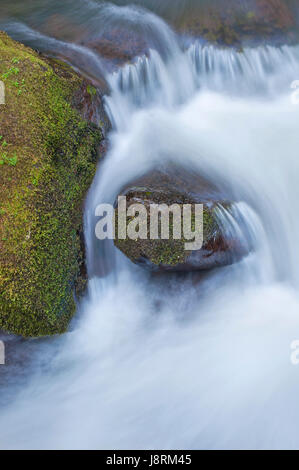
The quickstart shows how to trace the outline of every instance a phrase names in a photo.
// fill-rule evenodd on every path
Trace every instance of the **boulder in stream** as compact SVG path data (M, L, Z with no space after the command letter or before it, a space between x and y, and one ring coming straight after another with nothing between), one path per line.
M157 169L131 182L121 191L120 196L125 196L127 207L133 204L143 204L147 210L148 222L147 226L150 226L149 217L151 204L166 204L170 206L177 203L181 208L184 204L203 204L203 244L201 250L185 250L186 241L183 237L179 239L151 239L149 232L147 239L136 238L131 240L127 235L126 239L119 239L117 222L116 227L115 244L132 262L152 271L202 271L231 264L239 260L249 252L251 248L249 239L246 235L246 228L241 226L244 220L239 216L236 204L226 198L224 193L215 186L194 172L171 165L166 168ZM116 204L115 214L117 221L119 208ZM127 217L127 226L133 218ZM170 215L170 235L172 232Z

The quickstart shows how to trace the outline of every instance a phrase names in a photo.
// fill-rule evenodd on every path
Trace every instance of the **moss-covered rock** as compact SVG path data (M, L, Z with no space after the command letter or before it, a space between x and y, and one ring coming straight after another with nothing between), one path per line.
M115 216L116 223L115 228L116 233L115 244L131 261L148 269L154 271L200 271L230 264L238 260L248 252L248 244L230 232L232 236L228 236L223 229L223 214L227 214L228 218L232 205L216 187L196 174L174 166L170 165L165 168L161 168L151 172L126 186L119 195L126 196L127 207L133 204L141 204L147 209L147 239L142 239L138 237L122 239L118 236L118 217L119 209L116 203ZM181 209L184 204L190 204L194 209L194 204L203 204L203 245L201 249L189 251L185 249L185 243L189 241L183 237L179 239L173 239L173 220L170 214L169 239L150 239L150 208L152 204L167 204L167 207L177 203ZM196 228L194 210L191 219L192 231ZM127 216L127 227L134 218ZM180 230L183 234L183 225Z
M195 4L192 14L187 10L177 28L186 33L204 38L210 42L225 46L240 46L253 43L254 44L274 42L278 44L298 42L299 38L298 29L298 5L297 0L201 0Z
M86 192L93 178L97 163L97 150L102 137L100 129L94 124L86 120L86 111L92 109L93 94L89 93L86 83L69 66L42 58L38 53L12 40L4 33L0 33L0 80L5 83L6 105L0 105L0 329L27 337L60 333L65 331L75 310L74 289L77 282L82 286L80 271L84 273L84 254L80 238L82 227L82 206Z

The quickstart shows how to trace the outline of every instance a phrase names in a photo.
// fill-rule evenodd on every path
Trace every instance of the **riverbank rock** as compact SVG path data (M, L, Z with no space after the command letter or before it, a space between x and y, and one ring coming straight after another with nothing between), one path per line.
M203 1L195 5L191 15L187 12L178 26L179 30L185 33L204 38L210 42L225 46L257 45L264 42L276 44L293 43L298 42L299 38L298 27L298 3L294 0L227 0L224 2L221 0L213 0L208 2Z
M163 240L159 239L151 240L149 230L147 239L119 239L117 221L115 244L131 261L152 271L202 271L231 264L239 260L251 250L249 240L240 236L242 229L236 231L233 224L238 223L234 218L234 205L213 185L194 173L177 167L170 166L153 171L126 186L121 192L119 196L126 196L127 208L132 204L143 204L147 210L149 227L150 204L177 204L182 208L182 204L203 204L203 247L199 250L185 251L186 239L175 240L170 236L170 240ZM116 202L115 216L118 221L118 207ZM172 220L170 216L170 235L172 232ZM127 216L127 226L133 218Z
M83 288L84 280L84 245L82 241L82 207L86 192L94 176L98 159L98 149L102 139L102 133L98 126L94 103L97 98L95 90L69 67L63 63L42 58L38 53L12 40L4 33L0 32L0 79L5 85L5 104L0 104L0 329L27 337L64 333L75 310L74 287Z

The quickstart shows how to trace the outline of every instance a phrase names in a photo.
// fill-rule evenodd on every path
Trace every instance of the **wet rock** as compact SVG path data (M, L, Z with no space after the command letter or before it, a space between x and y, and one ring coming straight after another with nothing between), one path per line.
M298 22L296 18L297 5L295 1L279 0L246 0L242 1L234 0L228 0L224 2L218 0L214 0L208 3L202 2L195 7L191 16L188 12L178 27L179 30L191 35L204 38L210 42L222 45L231 45L238 46L249 43L256 44L263 42L284 43L290 43L298 41Z
M110 68L115 68L133 60L136 57L145 54L148 50L148 45L145 39L140 32L123 29L119 27L105 33L99 37L93 38L83 44L86 45L98 53L102 58L106 60Z
M132 262L152 271L201 271L231 264L239 260L250 251L250 244L240 236L241 231L235 231L231 226L238 223L234 218L234 205L217 187L201 177L187 170L172 166L168 166L154 171L130 183L121 191L120 196L126 196L127 208L132 204L141 203L147 210L148 236L146 240L138 238L132 240L128 237L124 240L118 238L118 227L116 222L116 233L115 244ZM150 204L177 204L182 208L182 204L197 204L203 204L203 246L200 250L185 251L185 239L174 240L171 235L169 240L150 239L149 226ZM117 221L119 210L116 202L115 216ZM170 235L172 232L172 220L170 216ZM133 218L127 217L127 226Z
M60 39L67 41L79 41L84 39L88 33L82 24L78 23L80 22L75 23L69 18L59 13L55 13L46 18L45 22L42 25L42 32L47 35Z

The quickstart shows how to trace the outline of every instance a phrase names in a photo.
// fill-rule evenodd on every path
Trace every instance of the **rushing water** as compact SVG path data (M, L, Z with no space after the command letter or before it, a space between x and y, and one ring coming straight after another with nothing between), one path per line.
M154 30L159 29L159 47L152 48L149 54L105 77L111 91L104 104L113 125L108 155L100 166L86 201L85 230L90 280L87 295L78 307L78 315L71 332L64 336L41 344L28 381L17 389L18 371L4 390L5 404L0 410L0 447L8 448L299 448L299 368L290 363L291 342L299 337L299 221L297 215L298 185L299 107L292 105L290 83L299 77L299 50L295 47L245 49L243 53L206 47L196 42L184 48L169 26L156 16L142 10L142 21ZM254 245L252 253L240 263L206 274L199 282L193 277L160 277L156 279L132 264L109 243L102 245L94 239L94 209L100 202L112 202L124 183L163 162L171 160L194 169L229 190L248 225ZM19 24L9 21L7 29L27 42L38 41L55 55L58 44ZM85 57L93 75L105 73L100 57L79 48L77 52ZM129 10L114 7L113 15L128 15ZM66 43L66 50L77 47ZM14 390L14 399L8 399Z

